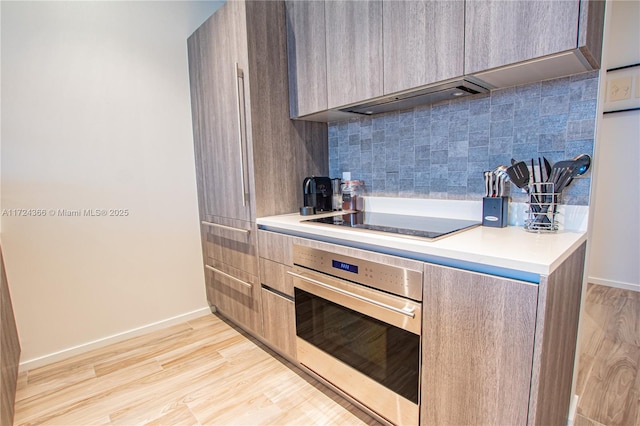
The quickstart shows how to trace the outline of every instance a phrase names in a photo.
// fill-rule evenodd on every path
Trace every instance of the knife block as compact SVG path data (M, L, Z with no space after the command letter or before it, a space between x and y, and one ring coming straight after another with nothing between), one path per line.
M482 225L489 227L500 227L498 228L506 227L508 223L508 205L509 197L503 196L501 197L483 197L483 212Z

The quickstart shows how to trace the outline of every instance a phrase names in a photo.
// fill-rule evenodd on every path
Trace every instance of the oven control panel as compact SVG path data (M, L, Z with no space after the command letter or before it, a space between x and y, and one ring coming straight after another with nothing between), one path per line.
M423 272L419 271L339 254L295 244L293 248L294 265L303 267L330 275L418 301L422 301L422 284Z

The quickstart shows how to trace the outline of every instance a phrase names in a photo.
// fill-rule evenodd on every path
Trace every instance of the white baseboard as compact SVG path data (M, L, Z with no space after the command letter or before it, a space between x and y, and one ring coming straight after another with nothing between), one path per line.
M629 283L618 281L610 280L602 278L588 276L588 282L591 283L606 286L618 288L635 291L640 291L640 284Z
M99 339L49 354L20 362L19 367L19 371L21 372L44 366L85 352L142 335L193 319L212 313L210 308L206 307L149 324Z
M579 398L579 396L575 394L574 394L570 402L569 413L567 424L567 426L573 426L575 421L575 417L576 415Z

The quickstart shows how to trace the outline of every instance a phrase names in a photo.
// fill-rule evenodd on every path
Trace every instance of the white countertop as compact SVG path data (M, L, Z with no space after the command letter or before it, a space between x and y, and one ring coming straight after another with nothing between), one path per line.
M332 216L336 212L320 215L302 216L298 213L259 218L256 223L263 229L327 241L392 254L409 257L434 263L535 282L542 276L549 275L574 251L586 240L586 232L581 230L575 231L562 230L551 234L538 234L525 231L522 226L508 226L504 228L494 228L479 226L433 241L362 230L345 227L304 222L306 220L324 216ZM523 272L522 276L516 272Z

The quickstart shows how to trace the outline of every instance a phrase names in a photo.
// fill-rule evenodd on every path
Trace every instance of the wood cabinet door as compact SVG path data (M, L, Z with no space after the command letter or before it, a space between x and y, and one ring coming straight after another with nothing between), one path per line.
M195 153L201 216L204 220L211 220L210 216L247 220L252 219L248 201L247 144L246 126L245 89L248 85L243 56L238 50L246 36L242 20L244 3L240 2L227 2L188 39L188 50Z
M382 0L344 1L325 1L325 5L328 109L334 108L376 97L383 95L382 7Z
M285 355L292 359L296 359L295 305L293 301L286 298L281 295L264 288L262 288L263 327L265 340L271 344L276 349Z
M384 0L383 7L384 94L388 94L429 84L463 75L464 45L464 2L452 1L410 0L399 1L395 0Z
M538 290L537 285L444 267L426 264L423 306L423 354L421 396L421 423L431 425L493 424L526 424L531 383Z
M262 335L262 309L260 285L257 277L231 267L222 264L214 266L206 265L206 291L209 304L213 306L224 316L246 329L260 336Z
M205 263L214 266L220 264L224 264L240 270L254 276L258 276L257 233L257 229L254 223L238 221L220 221L223 223L211 223L203 222L201 225L201 236L204 249L204 253Z
M466 11L465 28L465 74L469 74L577 48L577 43L580 1L506 1L474 0L465 2Z
M286 1L287 46L289 81L290 116L294 118L326 110L327 106L326 50L325 29L325 8L324 1Z

